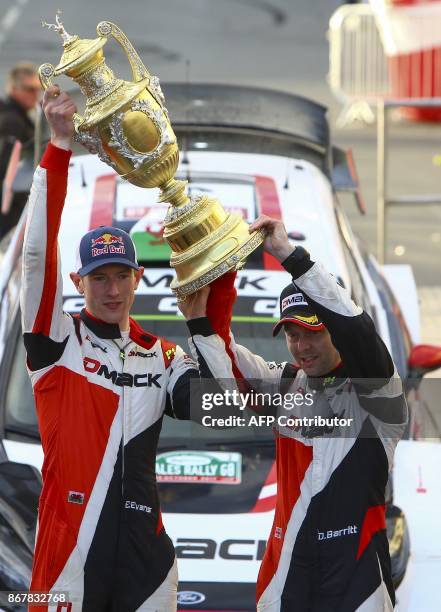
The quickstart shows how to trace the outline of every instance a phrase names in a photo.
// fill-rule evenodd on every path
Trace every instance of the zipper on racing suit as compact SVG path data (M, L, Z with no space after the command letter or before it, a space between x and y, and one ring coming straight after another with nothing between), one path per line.
M122 440L121 459L122 463L121 486L121 495L123 501L124 495L124 484L125 462L124 456L125 454L126 428L126 422L125 399L125 387L124 385L121 387L122 391L121 395L122 403ZM126 372L125 371L126 349L132 343L131 339L126 345L122 347L114 340L113 341L119 351L119 357L121 361L122 365L122 373Z
M126 418L125 411L125 388L126 387L122 386L122 458L121 456L122 462L121 489L121 494L122 498L121 501L123 504L124 498L124 484L125 462L125 422ZM122 373L124 373L125 361L126 356L124 348L120 349L119 354L122 364Z

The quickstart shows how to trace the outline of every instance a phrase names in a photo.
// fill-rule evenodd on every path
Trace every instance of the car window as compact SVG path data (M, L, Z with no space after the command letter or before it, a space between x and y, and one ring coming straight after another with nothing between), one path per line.
M351 282L351 288L352 298L356 304L360 306L369 314L373 316L371 303L358 266L352 251L355 247L353 234L345 215L338 202L335 208L337 224L341 240L343 252Z
M26 357L24 346L20 335L17 335L15 342L15 349L12 354L9 377L6 387L5 404L6 413L5 426L8 431L27 433L36 435L38 426L32 389L25 365Z
M370 258L364 253L366 264L371 277L377 288L380 299L386 314L390 336L392 357L402 379L406 378L408 370L408 359L412 344L409 332L400 308L393 294L386 281L373 264Z
M352 254L346 243L343 240L343 251L349 274L351 281L351 296L355 303L363 308L364 311L372 315L372 309L360 272Z

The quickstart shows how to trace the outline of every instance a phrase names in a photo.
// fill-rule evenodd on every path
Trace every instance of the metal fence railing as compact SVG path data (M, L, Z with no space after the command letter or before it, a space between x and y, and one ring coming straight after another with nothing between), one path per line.
M389 210L394 207L433 205L441 205L441 193L432 194L392 195L389 190L389 168L390 164L389 153L390 140L389 133L389 111L398 108L414 107L427 109L441 107L441 98L417 99L411 99L379 101L377 107L378 111L377 122L377 258L380 264L386 263L387 228L388 214Z
M390 148L389 119L391 111L399 108L405 116L412 116L409 111L413 111L414 116L437 111L441 109L441 60L441 49L426 50L419 55L410 53L386 58L382 41L375 17L369 4L348 4L340 7L331 17L329 31L330 59L329 84L334 95L342 103L343 107L336 124L341 127L358 120L367 123L373 123L377 118L377 260L384 265L386 258L387 232L389 212L391 208L408 206L441 205L441 194L418 194L402 196L391 194L389 184ZM435 15L428 26L427 14L423 14L420 19L415 15L414 30L429 32L432 39L437 28L441 27L441 15ZM432 80L430 89L426 82L431 74ZM378 112L375 118L374 109Z
M342 126L357 120L372 124L375 119L373 109L379 101L390 95L390 85L387 60L384 53L383 46L375 17L369 4L350 4L339 7L332 16L329 25L329 48L330 58L328 79L331 90L335 96L342 104L343 108L337 120L337 125Z

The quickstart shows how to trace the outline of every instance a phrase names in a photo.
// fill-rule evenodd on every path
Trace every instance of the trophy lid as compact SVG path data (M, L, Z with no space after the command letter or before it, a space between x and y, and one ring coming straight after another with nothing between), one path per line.
M50 24L46 22L42 22L42 26L55 31L59 33L62 38L64 51L60 60L55 69L55 75L63 74L75 68L86 61L102 48L107 41L106 37L102 36L95 39L81 39L76 35L70 35L65 29L63 24L60 19L61 11L57 11L56 18L56 24Z

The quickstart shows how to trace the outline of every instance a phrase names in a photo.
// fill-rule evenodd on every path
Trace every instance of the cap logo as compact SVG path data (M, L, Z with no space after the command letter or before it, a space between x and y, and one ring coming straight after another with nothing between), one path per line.
M93 237L91 240L91 251L92 257L94 257L105 254L120 254L125 255L126 252L123 238L121 236L117 236L110 233L105 233L100 236L94 239Z
M317 316L315 315L309 316L307 317L296 315L295 318L300 321L310 324L318 324L320 323Z
M286 309L292 306L303 306L307 307L309 306L305 299L304 295L301 293L295 293L287 296L282 300L281 307L282 313Z

